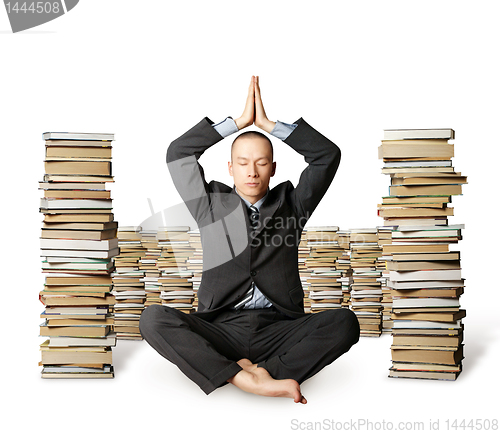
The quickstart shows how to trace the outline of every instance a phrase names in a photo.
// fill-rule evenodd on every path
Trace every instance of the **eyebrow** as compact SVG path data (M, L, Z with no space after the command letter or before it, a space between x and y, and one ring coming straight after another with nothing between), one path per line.
M265 159L269 160L270 159L266 156L258 158L254 161L258 161L260 160ZM241 160L247 160L249 159L245 157L241 157L240 156L236 157L236 159Z

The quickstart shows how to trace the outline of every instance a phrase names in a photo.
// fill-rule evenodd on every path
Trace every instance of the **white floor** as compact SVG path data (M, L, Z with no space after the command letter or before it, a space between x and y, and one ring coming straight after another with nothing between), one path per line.
M415 430L428 429L431 423L443 430L455 420L477 423L477 419L499 419L497 392L498 374L496 367L499 351L493 343L497 339L490 319L479 316L466 322L464 371L455 382L424 380L394 379L389 378L391 336L385 335L379 338L363 338L346 354L302 385L303 394L309 400L307 405L294 404L290 399L261 397L245 393L229 384L207 396L174 366L160 356L144 341L119 341L113 351L115 378L111 380L41 380L39 366L25 358L19 363L26 368L23 376L16 370L4 372L3 394L9 398L3 409L2 425L13 422L20 428L46 430L51 433L86 433L94 429L130 433L142 432L156 428L164 432L198 432L208 427L216 429L218 433L290 432L304 430L338 430L342 426L344 430L357 431L367 427L379 431L411 428ZM37 356L34 350L29 355Z

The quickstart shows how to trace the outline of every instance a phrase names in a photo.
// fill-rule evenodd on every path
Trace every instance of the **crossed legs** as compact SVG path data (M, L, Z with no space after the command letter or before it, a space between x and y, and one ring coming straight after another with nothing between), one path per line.
M211 322L206 321L194 314L189 315L165 306L154 305L147 308L141 316L140 327L143 337L160 354L176 365L207 394L229 382L248 392L268 396L286 396L303 403L307 402L301 394L299 384L332 362L359 340L359 324L354 314L346 309L332 310L304 316L298 319L290 319L273 308L239 312L225 311Z

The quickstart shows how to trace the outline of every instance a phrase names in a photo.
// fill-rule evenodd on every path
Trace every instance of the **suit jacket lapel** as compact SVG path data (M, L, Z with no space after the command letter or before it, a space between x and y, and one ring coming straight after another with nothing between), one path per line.
M234 186L230 193L224 195L221 202L226 209L231 212L240 223L244 224L248 232L250 232L250 222L248 217L247 208L244 202L236 192ZM255 232L256 237L261 232L272 217L281 204L281 200L275 195L270 190L268 196L261 206L259 212L260 210L259 224ZM242 211L244 212L235 212L240 204Z

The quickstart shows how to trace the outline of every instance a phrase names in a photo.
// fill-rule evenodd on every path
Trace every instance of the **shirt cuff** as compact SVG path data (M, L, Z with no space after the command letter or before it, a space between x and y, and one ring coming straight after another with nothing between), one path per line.
M227 117L225 120L216 124L212 124L213 128L224 138L238 131L238 128L235 122L231 117Z
M282 140L285 140L292 132L297 126L297 124L289 124L281 122L278 120L270 134Z

